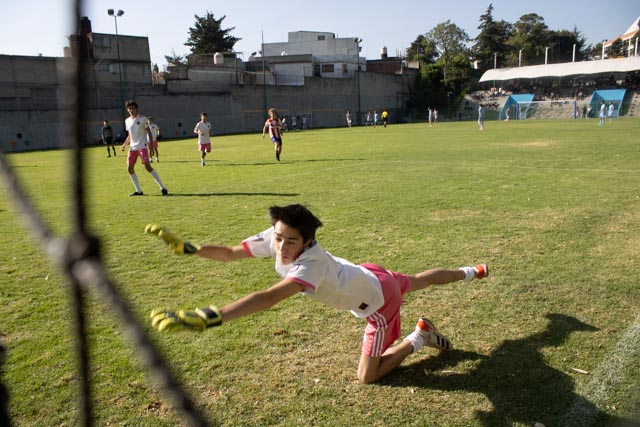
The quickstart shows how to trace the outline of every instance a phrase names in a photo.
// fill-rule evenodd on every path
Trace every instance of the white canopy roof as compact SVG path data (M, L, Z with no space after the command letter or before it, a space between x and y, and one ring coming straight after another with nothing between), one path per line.
M632 56L634 57L587 61L562 63L519 67L496 69L492 69L485 72L481 77L480 82L491 81L498 81L518 79L531 79L545 77L559 77L581 75L624 72L628 72L640 70L640 56Z

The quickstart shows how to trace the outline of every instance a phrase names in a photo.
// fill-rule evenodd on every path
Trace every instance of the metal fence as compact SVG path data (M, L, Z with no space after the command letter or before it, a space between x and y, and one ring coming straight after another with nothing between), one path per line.
M144 329L137 321L129 305L110 279L100 253L100 240L98 236L90 235L87 230L87 212L85 205L84 173L86 162L83 158L82 142L86 140L84 121L86 102L79 89L84 80L82 59L78 57L74 66L65 74L62 85L69 98L77 101L65 106L73 156L70 164L72 179L73 202L71 216L74 229L70 236L64 237L56 236L46 226L12 171L4 153L0 151L0 173L19 216L25 221L25 225L33 234L40 247L50 260L61 268L67 276L72 298L68 306L74 316L77 327L72 332L76 338L77 366L79 381L78 399L81 425L92 426L92 404L89 374L89 361L85 315L86 293L91 292L100 296L99 300L104 301L120 320L132 347L136 349L150 373L172 401L176 409L181 410L188 425L204 426L217 423L206 419L193 403L147 336ZM8 407L9 393L0 376L0 425L10 425L11 421ZM76 33L79 34L80 13L83 9L83 0L75 0L71 14L76 25ZM4 360L6 348L0 345L0 369Z

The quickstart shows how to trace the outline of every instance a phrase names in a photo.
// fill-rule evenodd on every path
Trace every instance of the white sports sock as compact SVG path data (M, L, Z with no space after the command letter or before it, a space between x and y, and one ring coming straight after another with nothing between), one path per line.
M406 337L405 336L405 340L407 340L412 344L413 348L413 353L414 353L420 350L423 346L423 339L420 334L416 331L414 331Z
M465 266L465 267L458 268L465 273L465 276L464 281L469 281L475 278L476 274L476 270L472 267L468 266Z
M136 192L142 192L138 179L137 174L133 173L135 174L130 174L130 177L133 183Z
M152 176L155 181L160 187L160 189L164 189L165 188L156 170L154 169L151 173Z

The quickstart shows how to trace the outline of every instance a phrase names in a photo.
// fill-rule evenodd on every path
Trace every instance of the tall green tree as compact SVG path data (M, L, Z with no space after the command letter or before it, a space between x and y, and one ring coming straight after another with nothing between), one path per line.
M573 31L566 30L554 31L550 31L548 40L550 49L549 59L549 63L572 62L574 46L575 44L575 60L580 61L584 59L588 56L588 52L586 48L586 40L578 30L575 27Z
M432 41L436 47L439 55L437 62L442 63L444 76L443 80L445 84L464 79L469 77L470 67L469 57L470 51L467 45L471 40L465 31L448 20L439 24L426 34L426 38ZM460 68L461 62L467 63L466 66Z
M421 66L425 64L434 64L438 56L438 52L433 40L427 38L423 35L419 35L406 51L406 57L410 60L419 61Z
M480 24L478 28L480 31L472 48L473 57L477 62L480 73L494 67L494 58L498 64L504 64L505 58L509 52L510 48L506 43L510 36L512 29L512 25L505 21L495 21L493 17L493 6L491 3L485 13L480 16Z
M189 29L189 38L184 45L190 47L192 54L208 54L218 52L224 52L233 51L234 45L242 39L231 36L230 32L236 28L234 27L222 29L222 21L226 18L226 14L219 19L215 19L214 14L208 11L204 17L195 16L195 26Z
M542 17L534 13L522 15L519 20L513 24L513 31L507 43L512 49L506 60L508 66L517 66L519 58L520 52L522 53L522 61L521 65L536 65L544 63L544 59L547 47L549 47L549 30Z

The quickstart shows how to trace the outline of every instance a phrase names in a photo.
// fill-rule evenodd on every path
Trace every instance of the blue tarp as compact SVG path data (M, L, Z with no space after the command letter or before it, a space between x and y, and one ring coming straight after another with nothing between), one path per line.
M597 90L593 92L591 99L589 103L592 107L597 116L600 109L600 102L607 104L611 101L615 107L614 113L614 117L619 117L620 110L622 105L622 102L626 93L626 89L612 89L608 90Z
M512 113L514 113L509 115L517 120L520 119L520 108L518 108L518 104L530 104L534 100L535 94L513 94L515 95L510 95L499 114L499 119L503 121L506 117L506 113L508 109ZM515 109L510 107L515 106ZM526 118L526 112L525 115Z

